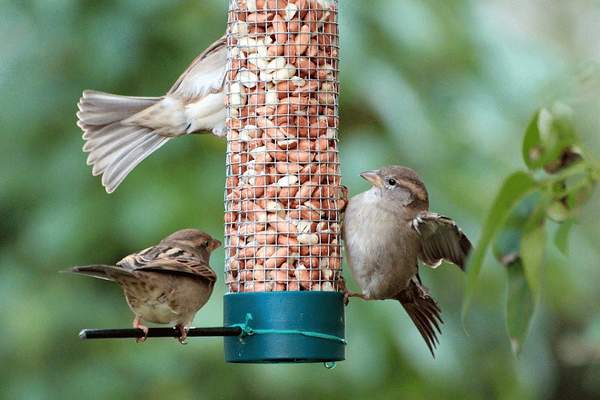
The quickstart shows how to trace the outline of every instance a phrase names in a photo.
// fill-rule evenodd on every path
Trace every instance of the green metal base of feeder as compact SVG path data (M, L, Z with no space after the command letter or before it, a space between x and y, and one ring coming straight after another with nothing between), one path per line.
M299 292L278 292L225 294L224 299L224 327L243 326L246 334L239 337L224 337L225 358L227 362L238 363L300 363L341 361L345 359L344 322L344 313L343 294L336 292L318 292L303 291Z

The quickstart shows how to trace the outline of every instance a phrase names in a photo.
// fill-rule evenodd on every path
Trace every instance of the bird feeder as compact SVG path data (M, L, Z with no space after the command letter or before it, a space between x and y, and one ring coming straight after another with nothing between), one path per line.
M224 327L241 327L244 333L237 337L225 337L225 359L230 362L324 362L344 360L344 319L340 217L346 201L341 184L338 149L338 50L337 0L229 0L227 37L228 55L225 87L227 112L227 141L225 207L225 270Z

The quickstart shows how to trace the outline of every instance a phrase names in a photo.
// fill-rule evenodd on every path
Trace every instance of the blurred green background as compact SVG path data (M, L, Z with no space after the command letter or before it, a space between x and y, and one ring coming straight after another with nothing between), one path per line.
M75 125L76 101L86 87L125 95L162 95L195 56L225 30L227 0L0 0L0 316L0 397L8 399L142 398L284 398L529 399L600 398L600 257L599 197L596 193L575 229L568 260L549 246L542 306L538 310L521 357L513 357L504 327L505 271L490 255L464 333L459 317L464 275L454 266L424 271L423 279L443 307L445 324L437 359L432 359L416 330L397 302L353 302L347 310L347 360L330 371L319 365L228 365L223 362L221 339L195 339L186 347L166 338L137 345L131 341L80 342L76 333L83 327L129 327L132 317L115 284L56 273L70 265L112 262L182 227L199 227L221 238L225 142L210 136L185 138L171 143L136 169L114 195L108 196L85 163L80 132ZM341 0L342 79L340 148L345 183L354 194L367 188L357 173L387 163L402 163L418 170L430 188L433 209L455 217L476 243L481 222L504 175L522 166L520 151L521 135L535 109L560 98L574 107L580 134L597 155L600 144L600 87L595 60L600 60L600 5L599 1L434 0ZM195 320L196 326L221 324L222 279L213 298ZM222 272L223 249L213 256L212 265Z

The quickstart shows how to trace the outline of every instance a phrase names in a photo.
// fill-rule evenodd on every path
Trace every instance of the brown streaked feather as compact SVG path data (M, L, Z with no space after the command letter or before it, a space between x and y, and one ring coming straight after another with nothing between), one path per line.
M434 268L440 265L443 259L453 263L464 270L466 259L471 250L472 246L468 238L457 225L454 220L439 214L425 211L418 214L411 223L411 227L421 236L421 246L419 257L423 262Z
M424 287L420 285L418 274L416 280L412 279L407 288L402 291L396 298L400 302L411 319L419 331L431 353L434 358L435 356L434 350L439 342L437 335L442 333L439 324L443 324L441 317L441 310L435 300L429 295Z
M176 259L170 260L157 260L157 261L138 268L137 271L147 271L171 273L182 274L189 275L196 278L201 278L211 282L216 282L217 276L215 272L207 265L195 259L187 259L180 257Z
M116 264L128 270L135 271L148 271L184 274L214 282L217 280L217 274L208 266L206 261L187 250L170 245L160 244L130 255L129 255Z

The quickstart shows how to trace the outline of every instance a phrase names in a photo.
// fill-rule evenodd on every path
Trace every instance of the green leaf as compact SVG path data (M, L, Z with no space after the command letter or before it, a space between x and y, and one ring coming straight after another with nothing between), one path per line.
M521 200L513 209L506 219L503 225L496 235L493 245L492 250L495 257L499 262L505 265L514 257L519 255L520 251L520 246L523 230L530 216L536 208L540 198L539 193L534 193Z
M523 141L522 150L522 156L527 167L531 170L535 170L548 165L554 161L558 160L565 149L572 145L577 143L578 139L574 128L571 108L564 104L560 103L555 103L551 109L543 108L538 111L530 122L526 130Z
M512 348L514 354L518 355L522 348L529 329L531 319L535 310L536 302L536 298L531 291L524 273L523 267L520 261L518 260L507 267L508 277L508 289L506 309L506 325Z
M521 250L520 252L523 266L527 280L532 291L537 296L540 291L542 271L545 249L546 238L545 227L545 217L546 209L545 204L541 203L540 205L532 215L524 229L523 236L521 240Z
M535 180L527 173L520 171L509 176L502 185L486 218L479 241L468 261L467 270L467 279L465 293L462 308L462 314L463 326L469 306L476 288L478 277L488 248L495 235L502 227L511 210L525 197L537 188Z
M524 137L522 148L522 156L526 165L531 171L542 167L543 165L542 155L543 151L540 134L538 127L538 120L540 115L540 111L537 111L527 127Z
M494 244L494 250L497 258L506 267L508 275L508 294L506 307L506 324L513 352L518 355L526 337L530 320L533 314L537 298L537 291L534 291L525 271L523 262L523 252L529 252L527 256L533 252L523 249L523 244L534 245L530 240L532 232L536 232L539 225L543 225L547 208L552 198L552 191L537 191L522 199L513 209L497 235ZM543 250L545 243L537 243L538 247ZM532 271L533 280L539 275Z
M573 111L571 107L561 102L557 102L552 105L551 111L553 118L553 128L556 132L554 133L558 136L557 140L561 143L562 147L575 144L578 140L575 129L573 119Z
M571 230L575 224L576 221L573 219L562 222L559 226L555 234L554 242L559 251L565 255L568 255L569 250L568 247L569 241L569 237Z

